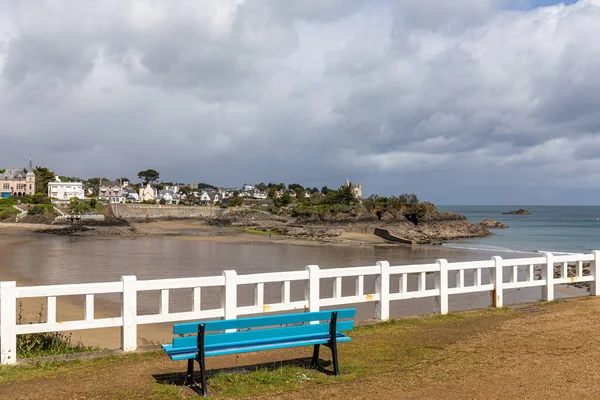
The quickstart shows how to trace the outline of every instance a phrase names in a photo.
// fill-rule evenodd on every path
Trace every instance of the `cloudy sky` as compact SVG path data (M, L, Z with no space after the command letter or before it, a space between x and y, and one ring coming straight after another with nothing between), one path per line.
M63 176L135 177L140 169L157 169L164 181L205 182L227 186L270 181L334 187L349 179L363 184L365 194L417 193L421 199L440 204L600 204L600 0L558 1L544 0L193 0L32 1L4 0L0 3L0 168L25 165L31 152L35 164L46 166Z

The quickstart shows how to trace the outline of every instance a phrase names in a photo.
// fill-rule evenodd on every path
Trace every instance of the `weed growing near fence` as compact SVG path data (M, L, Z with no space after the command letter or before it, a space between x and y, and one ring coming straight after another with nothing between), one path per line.
M27 358L74 353L97 350L96 348L84 346L82 342L73 343L72 334L66 334L59 332L51 332L47 333L35 333L31 334L17 335L17 358ZM27 322L23 315L22 302L19 302L17 324L26 324ZM43 320L44 308L42 305L37 317L37 323L41 323L46 322Z

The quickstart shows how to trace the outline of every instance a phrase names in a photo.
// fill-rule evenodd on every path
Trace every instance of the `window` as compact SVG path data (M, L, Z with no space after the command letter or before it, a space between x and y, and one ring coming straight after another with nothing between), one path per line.
M6 190L10 189L10 187L8 183L4 183L3 185L3 189Z

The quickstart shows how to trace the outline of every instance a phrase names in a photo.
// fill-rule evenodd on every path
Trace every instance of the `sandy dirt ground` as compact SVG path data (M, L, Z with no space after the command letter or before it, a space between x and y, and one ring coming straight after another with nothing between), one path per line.
M261 397L267 399L305 400L312 399L600 399L600 370L596 367L600 356L600 337L597 332L600 321L600 298L584 298L577 300L534 306L526 309L456 320L446 319L438 322L409 326L396 326L375 330L364 330L354 336L353 341L340 347L341 362L358 359L372 367L372 371L356 379L333 381L324 385L310 385L304 390ZM0 397L4 399L84 399L151 398L157 375L179 373L185 369L184 362L173 362L163 355L149 357L120 359L104 367L83 363L71 368L65 366L46 372L42 378L25 376L21 379L0 383ZM207 364L209 369L249 365L308 356L306 348L209 358ZM192 390L181 387L181 397L193 396Z

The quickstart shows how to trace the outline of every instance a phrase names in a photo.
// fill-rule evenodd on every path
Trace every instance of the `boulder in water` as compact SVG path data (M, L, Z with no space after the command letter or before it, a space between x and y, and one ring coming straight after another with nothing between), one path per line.
M500 229L509 228L509 225L505 224L493 219L485 219L478 223L479 224L489 229Z
M515 211L505 212L503 212L503 214L508 215L531 215L531 212L525 209L522 209L522 208Z

